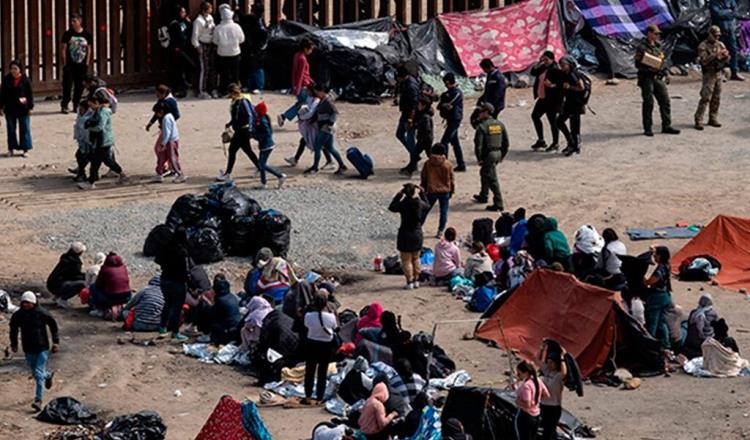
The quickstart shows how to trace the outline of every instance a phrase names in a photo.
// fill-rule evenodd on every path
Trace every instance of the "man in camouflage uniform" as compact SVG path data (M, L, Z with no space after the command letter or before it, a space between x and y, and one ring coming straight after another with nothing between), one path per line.
M648 25L646 36L637 48L635 55L635 64L638 71L638 85L641 89L643 102L642 107L642 119L645 136L653 136L652 126L653 124L652 115L655 97L658 103L662 122L662 133L671 134L677 134L681 132L671 126L671 106L666 84L669 82L668 71L664 64L665 55L661 49L658 41L661 33L657 25ZM646 65L642 61L646 53L661 59L663 63L658 67L653 67Z
M472 196L477 203L487 203L489 190L493 193L493 203L485 208L489 211L503 211L503 204L501 192L496 170L497 164L502 161L508 152L509 142L507 131L504 125L492 116L494 109L493 105L488 103L482 103L479 109L479 123L476 129L474 141L475 145L475 153L480 167L481 189L479 194Z
M697 110L695 114L695 128L698 130L704 130L703 118L707 105L709 108L708 126L719 127L722 125L718 122L718 110L719 110L722 81L721 72L725 66L730 57L729 52L725 46L720 40L721 34L721 29L715 25L710 27L708 37L705 41L701 42L698 47L698 58L702 68L702 72L703 82L700 94L700 99Z

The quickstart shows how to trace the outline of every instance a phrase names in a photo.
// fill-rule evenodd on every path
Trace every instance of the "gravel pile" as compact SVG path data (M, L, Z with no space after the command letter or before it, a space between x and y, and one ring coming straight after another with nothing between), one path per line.
M318 187L302 187L281 190L247 191L248 196L256 199L264 208L274 208L286 214L292 220L292 235L289 258L300 267L319 270L338 270L348 268L370 268L373 257L378 254L385 256L394 253L398 216L387 211L390 195L364 194L347 190ZM42 216L34 220L31 226L45 232L39 236L42 243L60 252L66 251L72 241L82 241L89 249L88 253L115 251L125 259L131 272L136 275L149 275L157 268L151 259L142 256L142 247L149 230L165 220L171 204L130 202L115 208L78 209ZM247 265L247 259L230 257L215 266Z

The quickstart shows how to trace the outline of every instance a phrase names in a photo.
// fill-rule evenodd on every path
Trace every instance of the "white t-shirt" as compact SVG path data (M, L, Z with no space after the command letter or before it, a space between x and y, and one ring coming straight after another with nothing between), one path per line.
M606 260L604 261L605 269L609 274L619 274L622 263L618 256L619 255L627 255L627 251L625 245L621 241L618 240L611 242L606 246L607 252Z
M337 326L338 325L334 314L327 312L307 312L304 317L304 324L308 331L307 338L314 341L323 342L331 342L333 339L334 331ZM320 324L322 320L323 325Z

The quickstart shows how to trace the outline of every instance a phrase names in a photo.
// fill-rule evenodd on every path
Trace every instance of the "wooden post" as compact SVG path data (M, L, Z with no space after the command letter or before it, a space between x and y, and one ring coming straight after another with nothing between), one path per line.
M113 76L121 74L121 40L120 35L122 27L121 28L120 13L120 2L110 2L109 21L109 27L108 31L109 35L110 53L111 62L110 69L110 74Z
M138 6L135 2L126 2L123 9L125 44L125 60L124 71L127 75L135 72L136 62L135 53L136 49L136 21L138 16L135 10Z
M428 0L417 0L416 3L417 9L415 13L416 21L420 23L426 21L428 16Z
M93 31L96 44L96 67L97 75L101 77L108 75L107 37L108 35L106 3L101 0L96 1L96 26Z
M263 1L264 7L264 20L266 24L270 25L272 21L271 17L271 12L272 6L271 8L270 0L265 0Z
M483 11L487 11L490 7L490 0L482 0L481 8Z
M63 66L61 62L61 41L62 35L68 27L68 23L65 5L65 1L61 0L55 0L55 19L56 35L54 35L54 47L57 54L56 63L56 79L62 80ZM95 35L95 29L93 29L93 23L90 23L92 34ZM89 49L93 51L93 48Z
M412 23L412 0L401 0L402 4L401 13L401 17L398 17L403 25L408 25Z
M52 25L52 4L50 1L42 2L42 36L43 40L42 45L43 81L52 81L54 78L53 70L54 66L54 62L53 47L54 37Z
M330 0L320 0L319 4L320 8L319 16L321 27L330 27L333 23L333 2Z
M432 4L433 17L430 18L432 18L436 17L439 15L443 13L443 0L430 0Z
M40 48L39 33L38 31L40 26L39 5L36 1L32 1L28 7L28 21L30 30L29 35L29 55L28 68L31 79L34 83L41 79L40 66L39 62L40 56Z
M395 0L387 0L386 7L386 15L389 16L395 16L396 12L396 7ZM382 16L382 11L381 14Z
M368 7L368 13L369 17L367 18L377 18L378 16L378 4L379 0L369 0L367 5Z

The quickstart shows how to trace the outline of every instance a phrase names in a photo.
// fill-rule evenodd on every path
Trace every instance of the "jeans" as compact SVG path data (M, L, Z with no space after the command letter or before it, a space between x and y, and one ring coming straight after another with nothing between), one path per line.
M32 149L32 142L30 128L30 115L18 115L8 112L5 115L6 123L8 150L10 152L15 150L28 151ZM16 131L18 127L19 135Z
M51 375L47 372L46 367L49 355L49 351L43 351L39 353L26 353L25 358L28 365L31 370L36 383L35 394L35 401L42 401L44 386L46 380Z
M259 160L259 165L261 184L265 185L267 181L266 176L266 172L271 174L280 179L283 175L273 167L267 165L268 160L273 150L272 148L268 148L260 151Z
M308 399L312 397L313 391L313 386L315 383L316 400L322 401L325 393L327 377L327 371L332 355L332 343L309 340L305 340L305 378L304 383L305 395ZM316 379L316 369L317 371L317 382Z
M190 71L193 65L192 61L184 51L172 49L170 52L170 60L168 69L172 89L176 92L186 92L188 85L187 79L190 75Z
M304 152L307 145L305 138L301 137L299 143L298 148L295 154L294 158L297 163L302 156ZM326 164L332 163L332 159L330 154L327 150L323 150L323 154L326 160ZM313 146L314 148L314 143Z
M78 281L66 281L62 283L57 291L51 293L61 299L66 300L78 295L86 286L85 281L82 280Z
M83 63L68 62L63 69L63 95L61 103L61 108L67 108L71 100L71 89L73 89L72 99L73 103L73 111L75 112L80 103L83 92L83 82L87 73L87 65Z
M671 104L666 84L663 79L650 76L644 76L638 79L638 84L641 89L642 101L642 122L645 131L651 131L653 124L652 116L655 98L659 106L662 128L671 127Z
M553 144L557 144L559 140L559 132L556 122L557 114L551 105L547 105L545 99L538 99L535 104L531 115L538 141L544 141L544 136L542 120L542 116L546 115L548 122L549 122L552 134L552 140Z
M645 301L645 311L646 329L653 337L659 340L664 348L669 349L671 345L669 329L667 322L667 314L672 302L670 292L662 291L652 291L647 297Z
M314 163L311 169L318 170L321 153L322 151L326 151L335 159L341 169L345 166L339 153L334 146L334 138L333 134L321 129L318 134L314 150Z
M185 301L187 290L187 286L185 282L169 280L161 278L161 288L164 299L164 305L161 316L160 327L165 328L174 333L179 332L182 308Z
M282 114L283 118L290 121L296 118L303 103L305 103L308 97L307 92L304 88L297 96L295 103Z
M721 40L725 45L730 55L729 65L732 75L736 75L739 71L738 62L738 48L736 34L734 30L728 31L722 30L721 36Z
M410 160L407 168L412 170L416 169L419 158L418 152L416 148L416 127L413 125L408 128L408 115L402 114L399 120L396 132L396 137L404 146L407 150L410 156Z
M429 208L425 211L424 216L422 220L423 223L432 208L436 202L439 202L439 210L440 208L439 224L438 231L444 231L447 224L449 206L451 195L450 193L435 194L429 193L426 196Z
M232 138L229 146L228 159L225 174L231 174L235 163L237 154L240 149L244 152L255 166L260 169L258 158L251 148L250 141L250 135L249 131L244 129L236 132Z
M249 72L248 76L245 81L245 85L247 89L251 91L256 90L264 90L265 86L265 72L263 68L256 68L258 69L253 69Z
M123 170L116 161L113 153L112 152L112 147L99 147L94 149L91 155L91 160L90 173L88 181L92 184L99 180L99 170L103 162L109 169L110 169L117 174L122 174Z
M440 142L447 147L449 144L453 146L453 150L456 157L456 163L458 167L465 167L464 159L459 137L459 130L461 122L460 120L448 120L445 130ZM446 148L446 157L448 157L447 150Z

